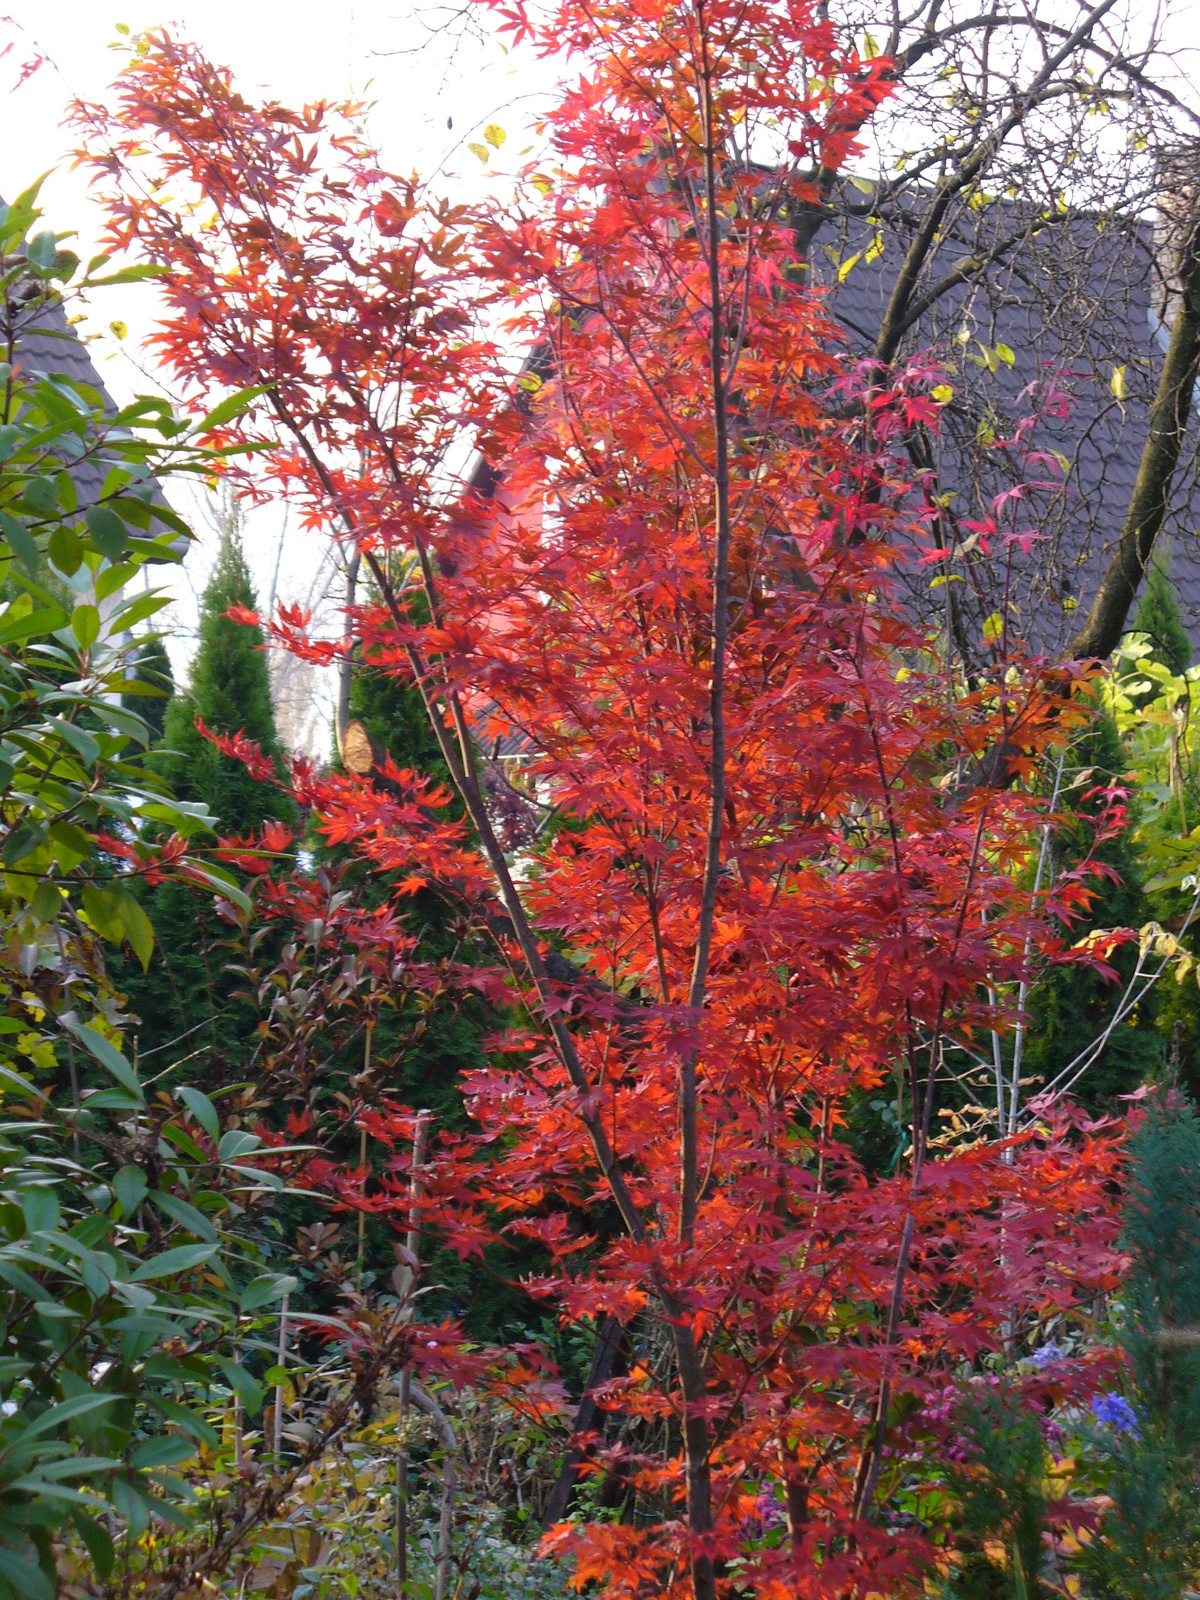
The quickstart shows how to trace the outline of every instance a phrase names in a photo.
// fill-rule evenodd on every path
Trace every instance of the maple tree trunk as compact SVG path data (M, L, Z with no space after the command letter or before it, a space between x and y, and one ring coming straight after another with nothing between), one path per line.
M689 1005L699 1013L706 1000L721 859L726 791L725 682L728 635L728 582L730 529L726 348L717 211L717 151L713 115L712 73L704 0L694 0L698 54L696 81L702 139L707 223L706 255L710 318L709 351L714 448L713 477L714 542L712 573L709 792L709 814L695 953L688 997ZM712 1600L716 1593L713 1557L694 1546L710 1536L713 1525L709 1427L703 1408L708 1386L704 1361L691 1328L677 1321L673 1327L675 1357L683 1397L688 1523L694 1545L691 1558L692 1586L696 1600ZM679 1103L680 1135L680 1243L686 1248L693 1243L699 1196L697 1051L688 1051L682 1058Z

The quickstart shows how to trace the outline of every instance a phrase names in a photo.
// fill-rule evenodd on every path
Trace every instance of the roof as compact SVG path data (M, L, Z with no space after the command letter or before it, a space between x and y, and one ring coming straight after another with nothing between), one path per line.
M945 600L930 584L936 575L953 575L978 639L982 621L1008 587L1016 602L1018 630L1039 653L1059 654L1086 613L1120 532L1135 482L1166 337L1156 305L1154 230L1151 222L1121 226L1085 216L1032 237L1011 262L992 270L986 281L950 289L938 303L936 316L907 339L908 353L931 353L942 365L955 396L944 410L935 449L940 487L959 518L982 521L995 497L1022 477L1013 451L993 441L1011 437L1021 416L1038 415L1029 437L1031 448L1063 457L1064 472L1051 458L1032 461L1032 476L1048 486L1009 506L1018 512L1013 531L1037 530L1026 555L1018 545L937 565L907 563L901 578L911 604L932 617ZM876 230L867 218L850 218L817 240L810 267L854 353L869 355L899 273L904 240L893 237L875 254ZM1194 422L1175 482L1162 548L1189 635L1200 646L1200 502ZM966 251L950 236L927 264L927 280L939 280ZM984 345L992 354L993 371L985 364Z
M119 408L105 386L84 343L70 324L61 302L46 307L35 325L22 331L16 350L17 361L24 371L62 378L95 391L104 410L114 416ZM68 469L77 494L80 507L85 509L99 501L102 495L105 472L103 457L89 453L72 464ZM150 481L151 503L168 504L156 479ZM175 543L181 554L187 543L182 534ZM166 531L165 524L158 524L158 532Z

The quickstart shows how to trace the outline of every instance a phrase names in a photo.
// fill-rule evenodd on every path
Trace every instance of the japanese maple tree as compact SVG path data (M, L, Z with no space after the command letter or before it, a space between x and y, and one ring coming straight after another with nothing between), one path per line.
M205 404L226 388L264 387L257 413L231 423L240 439L275 439L249 489L288 496L367 564L376 595L346 620L372 665L417 684L466 819L424 777L390 767L333 780L298 767L294 785L328 839L450 897L493 946L514 1022L487 1069L464 1084L478 1134L440 1144L424 1169L428 1221L466 1252L505 1234L539 1240L549 1265L530 1288L565 1316L657 1330L668 1358L635 1360L601 1389L601 1404L647 1422L619 1463L654 1518L562 1525L551 1540L610 1595L915 1593L934 1555L929 1533L890 1503L958 1365L1023 1336L1042 1316L1084 1304L1117 1273L1109 1188L1118 1153L1103 1129L1048 1121L1010 1147L936 1139L940 1085L976 1032L1006 1025L996 999L1088 890L1081 870L1032 903L1016 875L1043 804L1024 792L955 782L987 750L1044 747L1070 717L1007 660L969 694L941 673L892 598L894 565L922 524L891 443L913 421L937 425L927 373L847 366L797 250L793 222L890 87L886 61L861 59L814 5L733 0L564 2L543 11L497 5L500 25L579 66L544 125L547 146L510 207L467 215L384 173L347 108L252 106L192 47L155 33L120 78L115 109L81 108L92 162L105 175L114 240L171 267L158 350ZM854 1097L888 1084L909 1128L890 1174L868 1173L842 1137ZM286 610L270 622L278 643L320 661L348 647L308 638L306 617ZM456 484L445 452L472 428L487 468ZM401 1152L373 1203L386 1212L409 1181ZM412 1123L398 1106L368 1121L393 1145ZM501 352L523 344L531 355L514 394Z

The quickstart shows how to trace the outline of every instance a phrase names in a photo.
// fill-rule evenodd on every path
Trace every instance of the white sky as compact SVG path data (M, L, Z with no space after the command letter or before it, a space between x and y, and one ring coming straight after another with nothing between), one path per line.
M88 193L86 174L70 170L71 132L60 125L71 98L102 99L123 62L117 23L135 31L162 24L198 43L213 61L231 67L240 90L295 105L319 99L367 101L369 132L392 170L435 175L454 194L474 194L517 164L540 91L553 86L552 68L510 55L498 37L480 38L435 30L445 15L431 6L372 0L341 6L303 0L8 0L12 28L0 23L0 46L11 37L14 49L0 64L0 194L9 199L50 168L42 194L46 225L79 233L76 247L84 257L95 249L102 219ZM161 376L139 369L139 344L154 319L154 289L147 284L96 293L81 331L91 336L90 351L107 386L119 401L163 386ZM287 530L281 514L256 512L246 530L247 553L262 602L273 589L276 571L280 599L305 600L322 554L313 536ZM177 675L182 677L193 642L197 594L203 589L216 537L209 519L174 492L172 496L200 536L184 567L155 573L178 597L168 616ZM493 120L505 127L510 137L493 162L493 178L465 148ZM20 63L37 51L48 60L21 88L9 93ZM330 748L327 726L314 729L314 748L322 755ZM108 329L111 321L124 322L129 333L119 342Z

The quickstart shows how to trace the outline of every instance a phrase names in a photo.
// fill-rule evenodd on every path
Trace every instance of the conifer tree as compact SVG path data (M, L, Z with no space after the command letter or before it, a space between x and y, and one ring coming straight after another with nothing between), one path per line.
M464 1071L483 1064L482 1033L486 1020L482 1013L472 1020L459 1011L441 1007L430 1014L419 1046L405 1055L399 1079L390 1084L391 1091L412 1105L431 1108L441 1126L458 1124L464 1116L457 1082ZM368 661L357 664L350 688L349 715L364 725L377 745L402 769L416 769L449 786L448 777L416 687L376 668ZM424 890L413 897L408 922L420 937L420 958L434 961L451 955L459 944L444 900ZM381 1034L379 1046L386 1050L386 1034Z
M1098 1538L1085 1546L1080 1559L1087 1591L1099 1600L1177 1600L1190 1591L1200 1556L1200 1348L1195 1336L1200 1317L1200 1116L1179 1090L1159 1091L1149 1099L1144 1116L1130 1140L1130 1166L1124 1232L1132 1264L1124 1287L1119 1339L1126 1361L1126 1395L1107 1396L1092 1408L1103 1428L1097 1429L1103 1490L1113 1501Z
M387 1082L388 1094L415 1109L428 1108L435 1127L444 1132L469 1125L460 1086L463 1073L485 1066L484 1039L497 1022L481 999L472 1007L439 1003L425 1012L418 1041L411 1043L412 1016L384 1011L374 1033L375 1057L392 1060ZM369 658L356 661L348 698L348 718L362 723L375 743L399 768L419 770L449 788L450 781L416 686L375 666ZM504 1254L488 1247L486 1265L460 1260L450 1249L437 1252L430 1275L441 1286L438 1306L482 1336L507 1326L523 1337L529 1333L527 1309L506 1283L543 1264L530 1249L519 1247ZM419 940L417 958L428 963L467 956L447 903L431 891L419 891L409 901L408 924ZM391 1264L391 1232L383 1220L367 1224L366 1258L369 1269L386 1272ZM368 898L386 898L386 877L367 890ZM403 1035L411 1041L397 1058L394 1044Z
M242 764L222 754L198 731L196 719L218 734L243 732L278 762L281 756L273 712L263 634L257 626L236 622L227 613L233 605L253 610L257 601L244 558L236 513L222 516L217 560L202 599L198 646L192 663L188 693L177 693L167 706L162 744L154 759L180 800L202 802L214 817L220 835L245 835L272 819L294 824L298 816L293 798L275 786L255 781ZM144 905L156 931L156 955L144 976L127 965L120 978L133 1010L141 1017L141 1049L153 1048L205 1021L211 1053L206 1082L238 1069L253 1024L245 1003L234 998L238 982L228 971L224 947L229 932L206 901L185 885L167 881L149 895Z
M243 765L218 751L196 728L197 717L210 729L221 734L243 733L278 763L281 754L272 706L263 632L258 626L235 621L227 614L232 606L254 611L256 598L244 557L237 516L224 518L218 557L202 599L198 647L191 667L189 691L174 698L165 717L162 765L179 799L204 802L217 820L221 833L245 834L268 820L295 822L295 803L282 791L254 780Z
M1147 570L1144 589L1135 618L1133 631L1148 634L1155 656L1177 674L1181 674L1192 664L1193 654L1192 645L1182 621L1177 596L1165 560L1155 560Z

